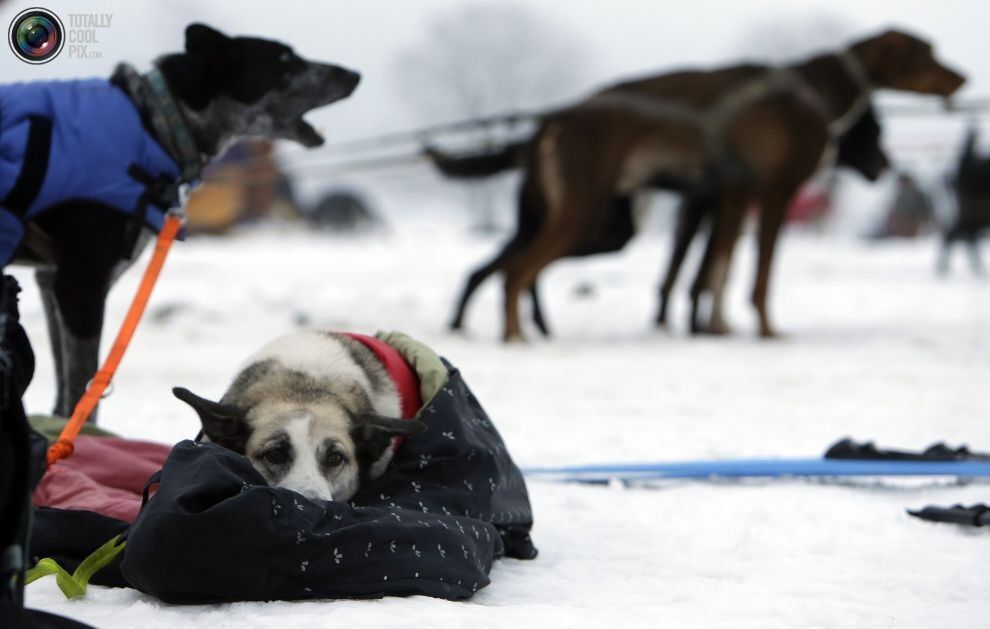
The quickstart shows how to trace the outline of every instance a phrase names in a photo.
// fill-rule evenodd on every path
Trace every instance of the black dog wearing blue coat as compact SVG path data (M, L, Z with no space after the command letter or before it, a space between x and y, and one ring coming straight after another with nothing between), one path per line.
M209 27L196 23L185 29L185 51L160 57L148 73L142 74L122 64L110 80L46 82L0 86L0 246L0 266L15 262L37 265L36 278L41 289L56 368L58 389L54 412L67 417L96 370L107 292L153 232L161 227L166 212L179 203L178 186L197 180L204 165L236 138L249 136L293 140L307 147L319 146L324 140L302 117L306 112L349 96L359 83L359 74L341 67L304 60L282 43L250 37L229 37Z

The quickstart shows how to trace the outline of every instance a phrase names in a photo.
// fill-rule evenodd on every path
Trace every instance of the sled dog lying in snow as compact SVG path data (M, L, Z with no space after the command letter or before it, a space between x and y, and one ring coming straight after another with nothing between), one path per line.
M293 333L272 341L249 358L219 402L213 402L177 386L172 393L197 410L206 439L246 456L270 485L291 489L311 499L346 501L352 497L363 483L380 477L393 457L395 437L425 432L426 425L413 417L420 404L416 377L399 352L380 340L365 336L313 330Z

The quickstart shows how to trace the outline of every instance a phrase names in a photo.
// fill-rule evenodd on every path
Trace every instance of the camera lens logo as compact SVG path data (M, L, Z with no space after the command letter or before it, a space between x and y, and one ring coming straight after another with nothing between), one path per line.
M19 13L11 23L8 34L8 40L15 55L25 62L32 64L44 64L55 58L61 51L65 42L65 32L61 20L51 11L41 8L30 8Z

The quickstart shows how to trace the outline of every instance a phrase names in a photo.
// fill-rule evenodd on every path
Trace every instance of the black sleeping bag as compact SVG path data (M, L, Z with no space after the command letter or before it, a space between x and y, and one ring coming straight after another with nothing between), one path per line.
M120 569L127 584L166 601L174 603L316 598L356 598L419 594L448 599L466 599L487 583L493 560L504 556L528 560L537 554L529 535L533 518L523 477L505 449L503 441L457 370L446 363L448 379L417 416L427 424L428 432L407 439L384 475L354 496L350 503L312 501L286 489L269 487L247 459L214 444L184 441L176 445L161 472L159 488L130 528Z

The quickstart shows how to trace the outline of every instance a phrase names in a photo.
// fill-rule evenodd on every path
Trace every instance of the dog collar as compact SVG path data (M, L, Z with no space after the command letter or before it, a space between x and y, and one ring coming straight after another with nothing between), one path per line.
M376 338L366 335L354 333L342 333L346 336L361 343L373 352L382 364L398 390L401 406L402 419L413 419L422 405L418 377L413 369L398 350L386 343Z
M111 81L126 92L150 125L150 130L168 154L181 168L180 183L188 183L198 180L207 159L197 148L188 125L167 85L164 77L156 66L145 75L141 75L132 67L127 64L118 64Z
M160 126L164 128L175 157L182 168L182 182L188 182L198 179L205 164L205 160L202 154L197 148L186 122L172 94L162 73L158 68L154 67L144 77L157 100L164 122Z

